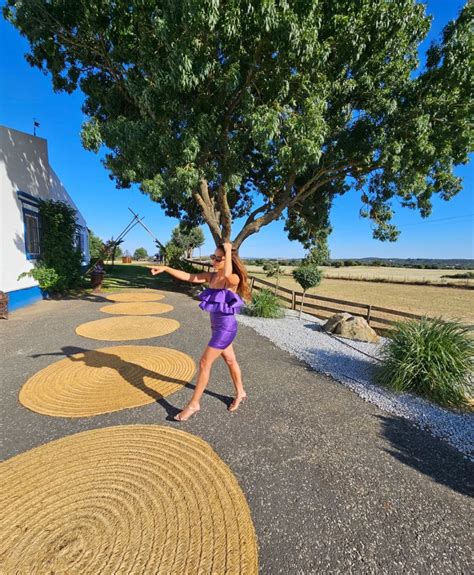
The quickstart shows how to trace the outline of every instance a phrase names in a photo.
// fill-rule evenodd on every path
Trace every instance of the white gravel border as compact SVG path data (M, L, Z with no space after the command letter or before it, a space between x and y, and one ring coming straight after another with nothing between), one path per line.
M329 335L321 330L324 321L304 313L299 321L298 312L286 310L284 319L270 319L247 316L243 313L237 316L239 322L254 329L259 334L271 340L274 344L309 364L314 370L330 376L354 391L365 400L376 405L382 410L407 419L419 427L444 440L461 452L470 460L474 462L474 418L472 414L459 413L445 409L416 396L406 393L398 394L371 383L371 373L385 339L381 337L379 343L365 343Z

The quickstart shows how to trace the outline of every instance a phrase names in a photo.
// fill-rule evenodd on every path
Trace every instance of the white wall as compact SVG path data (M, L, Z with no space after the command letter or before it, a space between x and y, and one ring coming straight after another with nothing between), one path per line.
M22 204L17 195L17 191L23 191L37 198L59 200L69 204L77 211L77 221L81 226L86 227L86 222L56 174L49 164L47 143L45 139L12 129L0 126L0 291L10 291L38 285L32 278L17 279L19 274L32 268L35 261L27 260L25 252L24 231ZM86 262L89 258L88 242L86 242Z

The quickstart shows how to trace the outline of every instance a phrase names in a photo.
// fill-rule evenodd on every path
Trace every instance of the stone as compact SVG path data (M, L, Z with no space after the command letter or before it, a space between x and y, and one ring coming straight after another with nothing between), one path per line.
M206 289L201 285L197 285L190 288L189 287L189 292L192 296L193 298L198 299L199 294Z
M323 330L349 339L367 342L378 342L380 339L376 332L370 327L365 318L358 316L354 316L347 312L334 314L323 326Z

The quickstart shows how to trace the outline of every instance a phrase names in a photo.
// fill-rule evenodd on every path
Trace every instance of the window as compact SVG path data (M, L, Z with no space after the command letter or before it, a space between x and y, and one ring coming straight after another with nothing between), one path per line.
M40 236L41 228L39 210L39 201L37 197L23 191L17 191L18 200L20 200L23 214L25 251L27 259L37 259L40 255Z
M39 257L40 253L40 222L39 213L23 208L25 235L25 247L27 259L35 259Z
M76 234L76 239L75 243L76 247L80 252L84 257L85 253L85 235L84 235L82 226L79 226L79 229Z

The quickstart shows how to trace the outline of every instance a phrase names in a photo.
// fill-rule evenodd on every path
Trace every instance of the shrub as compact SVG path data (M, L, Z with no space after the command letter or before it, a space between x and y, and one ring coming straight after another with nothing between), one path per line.
M382 349L382 364L376 369L375 378L377 382L401 392L410 392L423 396L444 406L459 407L466 407L473 392L472 378L474 363L474 340L471 328L455 321L447 321L440 318L424 318L406 322L397 322L394 332L389 334L389 339Z
M41 264L37 264L35 268L34 268L28 272L24 272L18 276L18 279L27 276L33 277L38 283L40 288L43 290L47 290L53 292L58 291L58 284L60 280L60 277L54 268L49 268Z
M246 306L246 312L248 315L267 318L280 318L284 316L284 313L278 301L278 299L274 293L267 289L264 289L254 292L251 303Z

